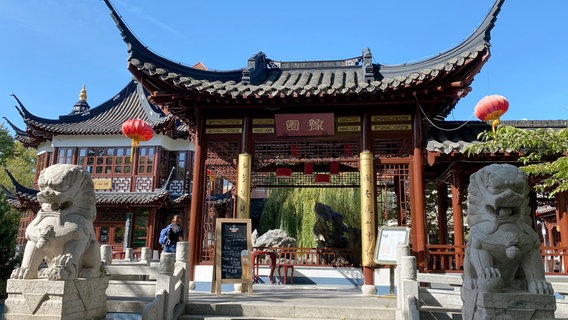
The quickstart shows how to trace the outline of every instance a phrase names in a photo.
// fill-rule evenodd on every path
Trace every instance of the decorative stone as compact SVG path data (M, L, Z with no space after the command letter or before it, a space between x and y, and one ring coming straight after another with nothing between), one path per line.
M87 279L78 279L63 281L52 281L45 279L24 280L20 279L8 279L7 288L8 297L4 304L4 320L11 320L73 320L96 319L105 319L107 311L105 293L109 283L109 276Z
M353 228L344 223L344 219L343 214L335 211L329 206L319 202L314 205L314 211L316 215L316 221L313 228L313 232L316 239L317 248L361 248L360 237L360 230L356 228Z
M529 202L529 188L526 175L516 166L505 164L495 164L485 167L471 175L468 193L468 223L470 227L470 237L465 252L462 297L463 302L462 313L464 320L482 319L553 319L556 302L551 284L545 280L544 267L539 248L540 244L537 232L532 229Z
M93 222L96 216L96 201L93 183L89 173L79 166L63 164L55 164L43 170L38 179L39 190L37 198L41 208L26 229L26 237L27 241L21 265L12 272L11 279L26 279L47 278L51 280L73 280L79 277L90 278L100 277L102 273L102 268L100 248L95 236ZM43 259L47 262L47 267L37 271Z
M296 247L296 239L289 237L285 231L281 229L274 229L268 231L254 241L252 243L254 247L268 247L266 248L275 247Z
M41 208L26 230L27 243L25 248L21 266L13 271L7 285L8 298L5 302L4 319L32 319L52 320L106 319L106 290L110 279L105 274L101 258L101 249L96 239L93 224L96 214L94 186L90 175L79 166L62 164L55 164L41 171L38 181L39 191L37 198ZM105 261L111 261L112 253L105 247ZM46 261L47 267L39 269L42 260Z

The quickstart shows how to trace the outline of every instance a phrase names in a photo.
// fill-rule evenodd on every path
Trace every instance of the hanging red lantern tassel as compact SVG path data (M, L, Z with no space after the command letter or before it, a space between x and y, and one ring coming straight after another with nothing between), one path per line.
M483 121L487 121L492 120L492 129L495 133L495 128L500 122L499 118L508 110L509 104L506 98L500 95L489 95L491 96L486 96L479 101L475 107L474 112L477 118Z
M153 136L153 131L150 125L144 121L140 119L129 119L122 124L122 131L124 135L132 140L130 159L132 163L132 158L134 153L134 149L138 146L140 141L146 141L150 140Z

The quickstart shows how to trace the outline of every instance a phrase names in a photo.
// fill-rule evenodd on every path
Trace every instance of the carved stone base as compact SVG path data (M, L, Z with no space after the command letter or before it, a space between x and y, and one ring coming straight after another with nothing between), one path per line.
M109 276L99 278L70 280L66 281L50 281L46 279L33 279L29 280L9 279L7 283L7 289L8 297L5 302L4 320L24 319L61 320L105 319L107 310L105 293L109 283Z
M555 319L554 313L556 309L556 297L553 295L547 295L523 293L480 293L472 290L464 289L464 308L462 308L463 319L487 320L492 319L514 320ZM467 298L470 299L468 304Z

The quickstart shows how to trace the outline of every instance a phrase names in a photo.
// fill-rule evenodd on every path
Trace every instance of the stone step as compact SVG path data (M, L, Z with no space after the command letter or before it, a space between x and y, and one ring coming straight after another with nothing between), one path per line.
M461 309L453 307L428 306L427 306L423 306L419 308L420 320L462 320Z
M146 297L113 297L109 296L107 299L107 313L128 313L143 314L144 306L152 301L153 297L150 298Z
M205 303L190 303L186 305L186 313L179 319L289 319L343 319L364 320L387 319L396 319L396 310L393 308L370 306L360 306L338 305L334 306L326 305L295 305L276 302L272 304L268 303L225 304Z

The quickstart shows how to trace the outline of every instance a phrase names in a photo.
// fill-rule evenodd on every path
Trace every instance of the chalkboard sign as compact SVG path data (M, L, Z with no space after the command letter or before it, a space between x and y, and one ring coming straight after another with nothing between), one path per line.
M248 239L247 223L225 223L221 225L221 240L222 244L221 257L221 279L241 279L242 275L242 269L241 254L243 250L248 250L247 238Z
M251 224L250 219L217 219L216 224L216 233L213 282L212 287L212 293L215 285L217 294L220 294L222 283L240 283L249 285L249 293L252 293L252 278L251 253L252 249L251 236Z
M374 257L374 262L378 264L393 265L397 263L397 258L398 246L401 244L408 244L409 238L409 228L402 226L394 226L390 227L386 226L380 228L377 237L377 244Z

